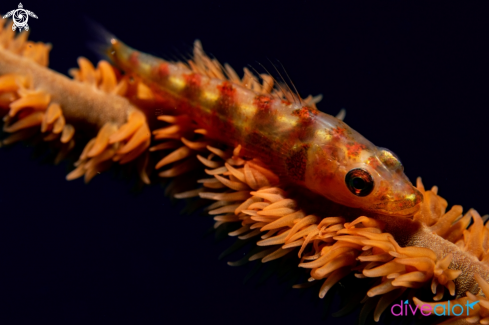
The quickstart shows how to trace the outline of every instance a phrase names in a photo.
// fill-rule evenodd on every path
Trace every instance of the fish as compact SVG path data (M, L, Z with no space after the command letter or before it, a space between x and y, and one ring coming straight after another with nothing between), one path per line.
M187 114L199 127L206 130L206 137L232 146L241 145L246 154L259 158L287 181L306 188L342 205L389 214L409 215L418 209L423 197L412 185L403 172L403 166L397 156L387 149L378 148L341 120L317 110L314 101L310 104L284 85L275 90L273 78L263 74L263 85L252 85L249 90L245 80L241 81L229 65L222 69L205 55L199 41L195 42L193 66L187 67L151 56L132 49L113 36L108 42L106 52L112 62L127 73L137 75L164 99L160 105L164 109L174 108L181 114ZM203 75L198 71L210 71ZM230 76L228 81L224 74Z

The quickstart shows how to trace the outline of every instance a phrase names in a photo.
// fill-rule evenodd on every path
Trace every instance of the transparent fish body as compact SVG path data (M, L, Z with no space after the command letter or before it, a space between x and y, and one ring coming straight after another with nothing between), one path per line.
M342 205L392 215L412 215L418 209L422 196L405 176L402 165L395 155L388 150L377 147L342 121L317 110L314 105L308 105L294 96L276 96L272 93L250 89L233 81L232 72L225 77L225 70L215 63L206 63L207 58L201 49L188 64L169 62L134 50L113 37L110 47L106 52L114 63L123 70L140 78L158 95L165 110L174 110L175 115L186 114L201 128L205 129L209 137L232 146L241 145L244 151L254 157L258 157L280 176L283 182L297 184Z

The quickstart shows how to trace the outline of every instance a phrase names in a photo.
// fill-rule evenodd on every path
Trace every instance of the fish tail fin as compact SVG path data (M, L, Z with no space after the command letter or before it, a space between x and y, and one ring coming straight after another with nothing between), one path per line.
M110 32L104 27L99 23L87 16L83 17L86 26L87 32L89 36L90 41L87 42L87 46L92 50L99 60L112 60L112 56L110 54L112 48L112 44L117 40L116 36Z

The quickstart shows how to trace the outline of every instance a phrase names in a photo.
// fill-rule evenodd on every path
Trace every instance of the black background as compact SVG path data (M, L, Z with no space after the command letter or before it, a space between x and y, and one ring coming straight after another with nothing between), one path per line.
M100 23L132 47L157 55L168 56L176 52L188 53L194 40L200 38L206 51L238 70L249 63L258 68L256 61L268 64L267 58L281 60L302 96L321 93L325 96L318 107L333 116L343 107L347 110L346 122L377 145L391 149L400 157L411 181L422 175L426 186L437 185L449 204L462 204L465 208L474 207L482 214L489 212L488 136L488 11L481 5L435 2L415 4L406 1L325 3L309 1L263 2L233 1L113 2L25 1L24 8L38 14L38 19L30 18L31 39L53 43L49 67L63 73L75 65L78 55L96 59L85 44L94 37L88 34L82 18L87 16ZM212 223L207 217L179 215L180 206L173 206L159 186L147 187L138 196L132 193L130 184L109 174L98 175L88 186L81 180L66 182L66 165L53 166L30 158L33 149L20 146L0 150L0 324L262 324L285 323L324 324L317 298L295 293L282 297L285 288L273 280L263 286L241 285L247 270L228 266L216 258L226 245L216 245L211 237L202 238ZM17 1L1 1L1 13L17 8ZM347 324L356 322L358 311L348 318L327 320Z

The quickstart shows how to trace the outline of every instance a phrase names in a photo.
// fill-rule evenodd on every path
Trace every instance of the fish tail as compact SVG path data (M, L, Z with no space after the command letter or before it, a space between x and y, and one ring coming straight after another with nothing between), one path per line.
M96 55L99 60L110 60L110 52L112 45L113 40L117 40L116 36L99 23L88 17L83 17L86 27L87 32L90 40L87 43L88 48Z

